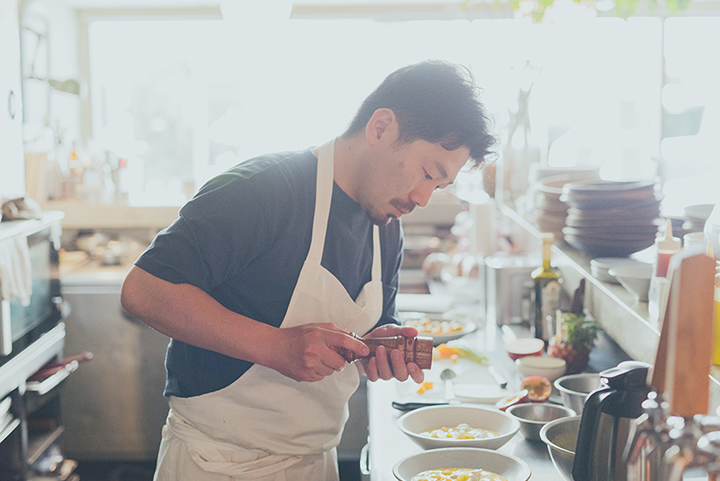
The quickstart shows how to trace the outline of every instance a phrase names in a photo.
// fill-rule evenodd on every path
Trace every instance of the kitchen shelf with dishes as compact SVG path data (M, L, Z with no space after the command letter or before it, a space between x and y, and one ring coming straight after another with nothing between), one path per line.
M585 298L587 310L599 321L605 333L625 351L632 359L653 364L660 340L661 323L657 318L657 314L651 315L648 302L639 298L620 284L610 281L598 271L597 259L580 249L578 245L571 245L562 235L563 231L559 229L560 235L553 247L553 258L565 281L566 289L571 289L579 284L580 279L586 279L587 285ZM502 203L498 203L498 208L502 217L510 222L515 234L521 239L527 236L526 243L538 243L542 234L537 219L521 209L517 210ZM720 366L712 366L711 373L710 405L713 411L720 405ZM630 258L650 264L654 261L653 254L650 248L653 243L651 239L644 241L646 248L633 253ZM603 253L599 255L612 257Z

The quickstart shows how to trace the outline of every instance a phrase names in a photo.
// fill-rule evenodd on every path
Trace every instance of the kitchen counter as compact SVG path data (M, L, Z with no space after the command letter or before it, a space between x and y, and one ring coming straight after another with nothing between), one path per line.
M390 403L395 400L406 400L414 395L416 400L423 399L415 393L417 386L413 381L400 382L394 380L368 383L369 441L366 448L367 466L371 481L396 481L391 471L394 464L406 456L423 451L397 428L397 420L403 413L393 408ZM504 344L516 337L529 337L529 331L519 327L499 327L494 324L479 321L480 327L474 332L464 337L463 343L486 355L490 361L505 377L508 382L508 395L518 391L522 377L517 371L513 362L504 350ZM516 456L526 461L532 469L532 480L553 481L563 481L554 467L544 443L537 441L527 441L519 431L508 443L497 451L501 453ZM629 358L615 343L605 336L601 336L591 354L587 371L596 372L612 367ZM437 385L442 392L442 383L439 379L439 372L446 367L455 366L448 360L433 361L433 368L426 372L426 379L434 382L434 391ZM485 366L476 364L472 375L482 384L491 384L492 380ZM559 401L559 396L555 392L550 400Z

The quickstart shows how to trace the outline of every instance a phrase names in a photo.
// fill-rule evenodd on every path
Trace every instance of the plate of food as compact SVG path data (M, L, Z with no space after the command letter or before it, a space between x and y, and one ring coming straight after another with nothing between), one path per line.
M431 337L435 346L460 338L476 330L476 324L468 320L429 313L417 312L401 312L400 317L401 317L402 325L414 327L417 329L420 336L424 336Z

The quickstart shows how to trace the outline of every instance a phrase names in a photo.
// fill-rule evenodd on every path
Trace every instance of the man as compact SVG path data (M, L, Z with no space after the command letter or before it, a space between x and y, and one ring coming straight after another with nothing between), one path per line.
M471 77L463 68L445 62L427 61L393 72L364 102L346 132L317 149L269 155L246 161L208 182L180 211L179 219L158 235L127 276L122 291L122 306L152 327L172 338L168 349L166 394L171 408L163 434L155 479L200 481L240 479L283 480L338 480L336 448L348 415L346 402L359 384L359 370L371 381L392 379L423 381L423 373L415 363L406 364L396 349L390 355L378 347L375 356L349 367L335 349L341 346L361 356L368 354L368 347L349 333L372 338L396 335L417 336L416 329L398 326L395 299L402 256L401 216L427 204L433 191L450 185L470 157L478 165L483 162L494 139L487 131L488 120Z

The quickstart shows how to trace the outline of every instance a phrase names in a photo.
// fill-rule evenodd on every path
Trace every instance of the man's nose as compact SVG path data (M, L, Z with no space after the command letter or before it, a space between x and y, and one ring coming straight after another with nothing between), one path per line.
M425 207L429 202L430 198L435 190L435 186L430 183L424 183L411 191L409 197L412 202L421 207Z

